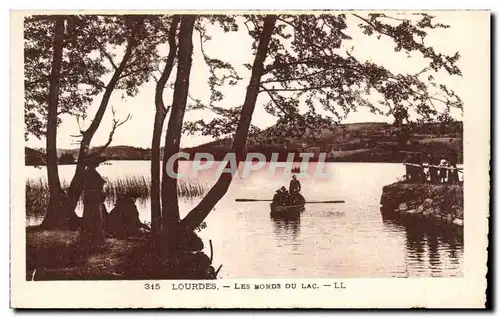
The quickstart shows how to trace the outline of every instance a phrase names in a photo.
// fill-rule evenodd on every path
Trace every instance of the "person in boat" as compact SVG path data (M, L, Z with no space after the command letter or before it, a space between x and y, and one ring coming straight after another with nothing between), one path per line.
M300 194L301 189L301 185L299 181L297 179L296 175L293 175L289 187L290 195L289 202L292 204L297 204L300 200L302 196Z
M275 192L274 196L273 197L273 201L274 203L278 203L280 201L281 197L281 193L280 189L277 189Z
M288 190L287 190L285 186L282 186L281 188L282 198L281 203L284 205L288 204L289 198L290 198L290 194Z
M280 189L276 190L276 193L273 198L273 202L274 202L280 205L285 205L288 203L289 195L288 191L287 190L283 185Z
M293 175L292 178L291 182L290 180L289 191L291 195L292 195L296 193L300 192L301 188L301 184L300 183L297 179L296 175Z

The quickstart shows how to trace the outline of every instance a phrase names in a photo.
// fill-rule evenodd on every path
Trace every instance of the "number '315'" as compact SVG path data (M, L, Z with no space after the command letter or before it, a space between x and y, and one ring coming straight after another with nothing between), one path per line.
M160 288L160 284L158 283L145 283L144 285L144 289L147 290L159 290Z

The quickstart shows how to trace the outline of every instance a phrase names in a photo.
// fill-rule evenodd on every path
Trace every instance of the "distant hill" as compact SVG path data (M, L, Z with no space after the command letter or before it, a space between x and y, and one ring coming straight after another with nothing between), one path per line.
M45 154L39 151L26 147L25 148L25 165L45 165L46 161L46 157Z
M401 129L389 123L357 123L340 125L332 129L324 130L319 133L305 135L298 138L288 138L284 136L278 136L279 143L269 140L262 136L257 136L254 142L250 142L247 146L247 151L263 153L270 160L272 153L279 153L279 160L286 160L288 153L293 152L297 154L294 160L299 160L298 153L304 152L313 153L317 156L320 153L327 153L326 161L351 162L401 162L405 160L406 152L420 152L439 156L454 157L460 163L463 159L463 122L450 122L448 123L435 123L412 126L404 125ZM230 139L223 139L183 150L190 153L205 152L212 153L217 160L222 159L230 147Z
M129 146L111 146L104 150L102 155L107 157L110 160L150 160L151 156L151 150ZM46 159L44 152L43 154L44 149L37 150L26 147L25 150L25 165L45 165ZM70 164L75 163L78 156L79 149L58 149L59 164Z
M112 160L150 160L151 156L151 150L137 147L129 146L120 145L116 146L110 146L103 151L102 155ZM65 153L71 153L76 158L78 158L79 149L58 149L58 154L59 156Z
M387 123L359 123L340 125L331 130L325 130L315 134L309 133L299 138L289 138L285 136L274 136L273 140L268 140L264 133L253 139L247 146L247 151L263 153L270 160L272 153L279 153L279 160L287 160L287 153L294 152L297 160L299 152L307 152L317 154L321 152L327 152L327 161L358 162L402 162L405 158L405 152L420 152L442 156L455 157L459 163L463 161L463 126L461 121L442 124L426 124L412 127L406 126L399 128ZM150 160L152 150L130 146L110 146L102 154L111 160ZM230 147L231 139L222 139L182 150L193 155L198 152L212 153L216 160L222 160ZM45 156L41 151L25 148L26 165L41 165L45 163ZM58 149L58 156L78 158L78 149ZM280 140L279 144L274 140Z

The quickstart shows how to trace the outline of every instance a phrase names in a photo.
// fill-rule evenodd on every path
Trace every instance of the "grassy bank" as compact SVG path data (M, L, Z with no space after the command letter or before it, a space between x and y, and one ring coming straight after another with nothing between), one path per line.
M107 201L114 202L119 195L130 195L135 197L139 200L148 200L151 192L151 184L149 178L142 176L128 176L106 182L104 190ZM26 217L40 218L44 216L49 198L49 189L46 179L28 179L26 182ZM178 180L178 195L182 198L194 198L204 195L208 189L206 186L195 181ZM63 189L68 187L68 183L62 183Z
M152 237L147 234L139 236L124 238L106 237L104 245L97 247L90 247L82 238L82 232L75 230L48 230L37 227L27 227L26 232L26 280L103 280L158 279L215 279L217 273L212 265L212 261L205 253L201 252L204 246L200 239L197 249L184 245L180 248L166 248L163 244L158 245ZM185 239L193 239L197 235L185 236Z

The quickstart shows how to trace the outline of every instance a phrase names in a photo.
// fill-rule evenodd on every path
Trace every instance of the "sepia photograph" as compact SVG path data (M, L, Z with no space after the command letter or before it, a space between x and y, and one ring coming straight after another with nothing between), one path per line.
M467 253L480 253L474 265L485 272L489 181L489 11L436 11L198 12L20 12L10 13L18 28L10 74L20 96L11 103L21 121L11 134L13 191L19 199L12 207L11 240L23 249L16 266L27 288L60 282L137 281L141 289L192 292L240 292L245 289L276 292L295 289L320 291L349 289L349 279L393 279L402 284L415 278L467 280ZM484 288L474 299L476 306L484 306ZM470 246L467 226L480 242ZM24 71L12 69L16 59Z

